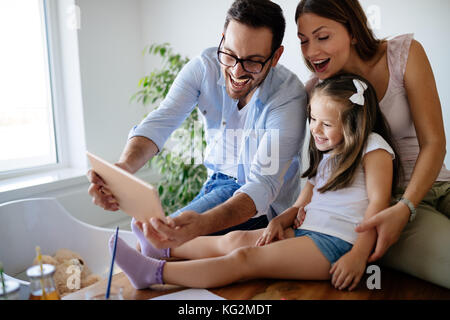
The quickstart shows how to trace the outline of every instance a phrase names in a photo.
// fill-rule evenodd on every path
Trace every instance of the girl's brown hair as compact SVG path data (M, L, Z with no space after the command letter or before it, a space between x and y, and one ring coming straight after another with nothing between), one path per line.
M355 49L361 59L367 61L374 57L382 41L375 37L373 31L369 28L367 17L358 0L301 0L297 7L295 17L295 21L297 24L299 18L302 14L309 13L315 14L321 17L333 20L340 23L345 26L350 35L356 39ZM314 69L308 61L305 61L309 69L314 72Z
M331 175L327 183L317 191L323 193L330 191L335 191L349 186L354 180L355 174L363 159L363 153L367 144L368 138L373 132L378 134L384 138L394 151L396 157L393 161L394 167L394 174L393 178L392 191L394 191L398 183L401 176L401 172L400 159L389 127L379 107L377 96L373 86L366 80L359 76L351 74L341 74L325 80L316 86L311 95L311 100L318 94L329 97L341 105L340 118L343 128L343 142L332 151L328 164L331 166ZM315 144L314 139L310 139L309 154L310 165L307 171L303 174L303 178L314 178L317 174L319 164L323 158L323 153L317 149ZM353 103L350 99L357 91L353 79L359 80L366 84L368 88L364 93L364 106ZM308 105L308 114L310 120L311 118L311 107Z

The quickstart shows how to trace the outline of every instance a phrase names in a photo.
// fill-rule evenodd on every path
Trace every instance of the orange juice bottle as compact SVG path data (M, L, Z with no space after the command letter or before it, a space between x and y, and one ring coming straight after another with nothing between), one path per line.
M30 281L30 295L29 300L60 300L53 277L56 268L52 265L44 264L42 267L42 272L40 266L38 265L28 268L27 275Z

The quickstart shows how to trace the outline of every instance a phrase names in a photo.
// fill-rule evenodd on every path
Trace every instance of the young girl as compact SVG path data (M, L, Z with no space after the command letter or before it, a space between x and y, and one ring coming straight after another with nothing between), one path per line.
M189 287L206 288L223 286L237 281L260 278L319 280L331 279L334 286L341 290L347 288L353 290L360 280L376 240L375 230L358 235L354 230L356 226L389 206L394 176L396 176L398 160L394 151L390 146L391 140L389 130L379 109L374 89L365 79L352 75L341 75L324 81L315 88L310 104L309 113L311 135L310 150L310 167L303 176L310 178L293 207L271 221L268 227L262 230L233 232L221 237L199 237L177 248L161 250L155 249L147 240L141 224L131 225L140 242L141 253L128 246L119 238L117 243L116 262L125 273L134 287L140 289L155 284L167 283ZM160 260L169 256L188 260L175 262ZM114 242L114 235L110 241L110 251Z

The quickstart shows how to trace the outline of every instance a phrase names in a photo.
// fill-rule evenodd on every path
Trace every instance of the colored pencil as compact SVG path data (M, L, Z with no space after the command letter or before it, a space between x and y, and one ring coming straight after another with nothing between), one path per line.
M117 243L117 240L119 231L119 227L117 227L115 235L115 238L113 251L110 269L107 287L105 298L107 300L109 300L110 294L111 285L115 259Z

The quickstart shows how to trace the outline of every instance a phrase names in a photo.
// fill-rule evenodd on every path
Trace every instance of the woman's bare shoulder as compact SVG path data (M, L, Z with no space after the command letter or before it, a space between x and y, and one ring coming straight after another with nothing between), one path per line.
M414 80L419 74L421 78L425 72L430 78L427 80L431 80L431 76L433 73L430 62L426 53L425 49L419 41L413 39L410 46L408 59L406 68L405 77L405 81L410 80Z

